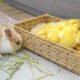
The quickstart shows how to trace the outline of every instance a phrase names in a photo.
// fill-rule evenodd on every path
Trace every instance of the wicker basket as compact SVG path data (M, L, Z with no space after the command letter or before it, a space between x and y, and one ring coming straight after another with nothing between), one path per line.
M56 43L52 43L46 40L40 38L34 35L29 32L31 28L40 23L46 22L45 23L49 22L54 21L56 22L61 20L60 18L54 17L46 14L38 17L36 17L35 18L28 20L26 20L16 23L15 26L16 31L20 33L22 35L23 39L23 47L24 47L44 57L52 61L53 62L54 62L62 66L75 73L79 75L80 75L80 52L74 50L69 48L66 48L61 45Z

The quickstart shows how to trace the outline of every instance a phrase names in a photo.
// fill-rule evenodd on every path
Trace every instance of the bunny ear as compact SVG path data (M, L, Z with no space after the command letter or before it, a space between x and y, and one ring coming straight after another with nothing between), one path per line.
M5 29L4 31L7 37L12 40L13 39L13 35L10 29Z

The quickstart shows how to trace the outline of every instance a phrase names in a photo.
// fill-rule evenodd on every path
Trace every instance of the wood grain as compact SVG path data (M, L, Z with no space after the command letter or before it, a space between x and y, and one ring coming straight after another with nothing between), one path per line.
M34 17L34 16L30 14L15 8L12 6L11 6L8 4L4 2L0 2L0 12L2 12L9 16L10 17L18 21L25 20L23 19L28 19Z

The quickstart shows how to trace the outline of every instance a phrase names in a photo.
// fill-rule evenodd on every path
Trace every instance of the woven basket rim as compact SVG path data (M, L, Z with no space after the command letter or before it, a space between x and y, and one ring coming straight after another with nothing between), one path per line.
M21 21L16 22L15 25L18 24L29 21L42 17L50 17L62 20L63 19L55 16L50 15L46 13L45 14L38 16L28 19L25 19Z

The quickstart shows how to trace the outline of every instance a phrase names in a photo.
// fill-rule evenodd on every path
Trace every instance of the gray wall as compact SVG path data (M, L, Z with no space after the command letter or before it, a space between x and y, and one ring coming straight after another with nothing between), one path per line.
M52 15L61 17L66 18L80 18L80 0L14 0L17 1L29 6L42 11L47 12L50 14L52 14Z

